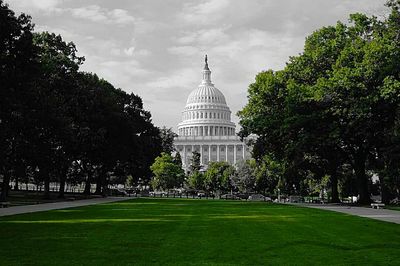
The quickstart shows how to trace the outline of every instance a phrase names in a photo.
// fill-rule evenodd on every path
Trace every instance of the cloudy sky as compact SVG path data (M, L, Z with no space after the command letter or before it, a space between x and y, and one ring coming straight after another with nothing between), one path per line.
M208 54L213 83L224 93L233 115L246 104L247 88L258 72L269 69L278 70L283 68L289 56L301 53L305 37L320 27L334 24L339 20L347 23L349 14L359 12L384 16L387 12L383 0L202 0L195 1L176 0L21 0L5 0L16 13L25 12L32 16L36 31L51 31L62 35L65 40L75 42L80 54L86 57L82 70L96 73L123 90L136 93L142 97L146 109L151 111L155 125L177 128L187 97L200 83L204 54ZM237 117L233 116L234 122L238 121Z

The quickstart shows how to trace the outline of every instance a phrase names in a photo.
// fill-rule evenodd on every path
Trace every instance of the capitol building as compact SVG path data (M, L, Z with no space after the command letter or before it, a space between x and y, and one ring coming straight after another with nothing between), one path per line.
M183 167L186 171L190 164L190 159L194 151L200 152L201 164L205 169L210 161L226 161L233 165L242 160L250 158L249 148L240 139L236 134L235 129L235 124L231 120L231 112L221 91L217 89L211 81L211 72L208 65L207 56L205 58L205 65L202 74L202 80L199 86L189 94L185 107L182 113L182 122L178 124L178 136L174 139L175 150L181 154Z

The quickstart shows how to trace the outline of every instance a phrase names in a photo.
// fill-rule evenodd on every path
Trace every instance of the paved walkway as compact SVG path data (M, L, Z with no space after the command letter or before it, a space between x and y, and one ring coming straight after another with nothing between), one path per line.
M107 203L132 199L128 197L109 197L107 198L97 198L82 200L70 201L60 202L48 203L32 205L17 206L6 208L0 208L0 216L6 216L18 214L45 211L59 209L71 208L103 203Z
M363 217L379 220L389 222L400 224L400 211L391 210L387 209L376 209L364 207L342 206L338 205L324 204L296 204L294 205L318 209L334 211L358 216Z

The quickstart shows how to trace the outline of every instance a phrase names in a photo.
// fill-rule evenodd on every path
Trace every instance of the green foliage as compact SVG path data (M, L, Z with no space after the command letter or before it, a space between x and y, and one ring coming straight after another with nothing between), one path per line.
M168 154L163 152L160 156L156 158L154 162L150 168L152 171L154 176L151 182L153 189L159 189L166 190L181 187L184 181L184 172L180 165L176 164L172 156Z
M231 190L234 186L233 182L233 178L235 174L235 168L226 162L210 162L207 170L204 175L204 182L205 188L209 191L217 192L218 191L227 191Z
M264 156L262 160L259 164L257 168L255 169L256 185L255 187L258 192L274 194L275 189L279 188L283 193L285 188L282 178L284 174L284 170L281 164L273 159L269 156Z
M198 171L194 171L196 172L191 173L188 178L188 184L189 188L197 190L204 190L205 188L205 183L204 174Z
M77 56L77 49L73 42L65 42L61 36L49 32L33 33L33 25L29 16L22 14L17 17L2 0L0 0L0 76L1 83L0 98L0 176L4 176L2 191L7 192L9 181L27 180L26 176L33 174L35 182L44 182L45 197L49 197L50 181L60 182L60 197L63 197L66 182L75 184L84 181L86 186L85 192L90 193L91 183L96 182L96 193L105 193L108 183L113 182L124 183L127 175L132 175L135 181L148 182L151 174L150 166L161 151L161 142L160 131L152 124L150 113L143 108L142 100L139 96L127 93L94 74L78 71L85 58ZM1 193L1 200L5 200L6 193Z
M132 187L136 185L135 179L131 176L133 175L128 175L126 179L125 185L128 187Z
M168 153L170 154L175 151L174 144L173 145L174 139L176 136L177 138L177 134L172 131L172 128L166 128L165 126L160 129L160 136L161 140L162 152Z
M175 156L174 157L174 163L180 166L181 168L182 166L182 160L181 156L179 152L176 152Z
M193 151L191 156L190 161L189 171L191 174L199 171L201 167L201 161L200 163L201 157L201 156L199 152L195 151Z
M380 21L375 16L369 17L363 14L350 15L351 26L338 22L336 26L325 27L316 31L306 39L303 53L298 56L291 57L284 70L275 72L270 70L258 74L254 83L249 86L248 93L249 103L238 113L242 127L241 136L256 134L257 138L252 152L259 162L266 155L273 155L274 160L281 162L284 167L282 180L287 188L299 187L310 171L317 180L329 174L331 180L332 192L337 196L337 184L342 164L347 164L352 166L358 184L356 193L360 195L360 202L367 203L369 198L367 170L379 171L385 175L384 169L388 169L389 165L394 165L389 161L399 149L398 126L400 106L399 87L400 73L399 2L389 1L392 12L388 18Z
M254 191L256 183L256 164L255 160L247 160L245 161L240 161L237 165L237 169L233 180L234 184L234 186L238 188L239 192L244 193L248 193Z

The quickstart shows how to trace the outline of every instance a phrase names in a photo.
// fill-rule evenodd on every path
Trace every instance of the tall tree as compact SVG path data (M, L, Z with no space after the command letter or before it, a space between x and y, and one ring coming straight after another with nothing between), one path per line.
M160 136L162 143L162 151L170 154L175 151L174 144L174 138L177 137L177 134L172 131L172 128L166 128L164 125L160 130Z
M161 189L166 190L181 187L184 181L184 174L183 170L179 165L175 164L172 156L168 154L163 152L160 156L156 158L154 162L150 168L154 175L152 181L152 185L153 189Z
M236 173L234 177L234 182L235 186L239 189L240 192L244 193L248 193L254 191L256 182L256 178L255 174L256 164L255 160L248 160L244 161L240 161L237 165L237 168Z
M392 11L388 19L380 21L375 17L371 17L361 14L350 15L351 26L339 22L336 26L325 27L317 31L307 38L303 54L290 59L285 69L277 72L269 71L258 74L255 81L249 88L249 102L239 114L242 127L241 136L254 134L258 136L253 153L258 159L269 153L279 160L285 162L285 179L290 180L289 176L302 176L301 171L308 170L315 171L316 177L321 178L325 174L317 174L320 169L324 169L325 173L330 176L334 200L337 201L337 172L343 163L348 162L353 168L358 186L359 201L367 204L370 200L366 170L373 168L368 157L378 157L377 151L382 150L382 140L395 133L396 115L399 109L399 39L399 2L389 1Z
M235 172L234 167L229 164L230 163L224 162L210 162L207 170L204 175L204 182L205 188L209 191L217 192L222 191L227 191L232 189L234 184L233 179Z
M33 25L29 16L22 14L18 16L1 0L0 1L0 78L1 82L0 97L0 173L3 177L2 192L0 195L0 201L5 201L8 193L10 178L15 172L16 164L21 161L19 158L25 146L26 140L26 136L24 128L29 120L25 120L26 108L26 101L30 99L29 92L33 84L33 80L37 72L36 55L35 48L32 41L32 35Z
M201 168L201 156L199 152L195 151L193 151L190 159L190 163L189 170L190 174L192 174L196 172L199 172Z

